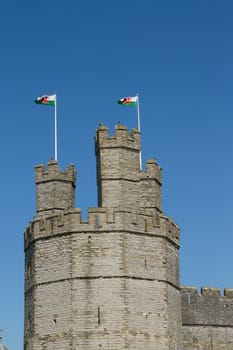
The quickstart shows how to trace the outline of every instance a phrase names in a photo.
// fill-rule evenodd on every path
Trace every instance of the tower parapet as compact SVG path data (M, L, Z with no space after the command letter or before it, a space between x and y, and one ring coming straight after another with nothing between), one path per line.
M99 147L112 148L118 148L116 147L131 149L139 152L140 150L140 142L141 138L140 133L137 129L133 128L131 132L129 132L127 127L123 125L119 124L115 126L115 132L114 136L111 137L109 134L109 128L106 126L101 125L97 130L95 138L97 150ZM139 171L139 166L138 169Z
M55 236L61 235L76 234L80 232L87 234L94 231L101 232L123 231L127 225L127 231L132 234L162 237L168 242L170 242L174 247L179 248L180 240L180 234L178 226L170 219L163 215L159 215L157 212L140 210L136 212L127 211L115 208L113 210L105 208L88 208L88 219L83 221L81 209L75 208L76 209L67 210L60 213L55 213L42 217L38 216L32 221L25 231L25 250L26 250L37 241L43 239L48 239Z
M39 165L35 167L36 196L36 209L38 214L47 213L56 211L60 211L74 207L74 191L76 184L76 172L73 165L71 163L63 173L55 160L51 160L48 164L48 168L46 171L45 165Z

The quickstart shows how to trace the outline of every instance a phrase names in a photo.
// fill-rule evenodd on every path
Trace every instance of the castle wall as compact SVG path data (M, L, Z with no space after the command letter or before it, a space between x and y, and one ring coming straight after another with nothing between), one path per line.
M81 349L96 349L99 345L107 350L110 343L112 349L155 349L168 349L167 320L168 308L166 303L158 303L162 295L167 295L168 286L167 281L167 276L173 261L167 253L169 244L174 246L174 253L178 255L179 231L175 225L165 217L151 211L150 215L144 211L132 213L127 211L98 208L89 210L88 221L82 221L80 209L76 209L64 211L62 215L56 214L43 218L39 216L31 223L25 233L25 247L27 260L31 263L31 278L26 283L26 294L28 309L30 315L30 303L34 304L34 317L34 336L31 342L31 349L36 349L41 344L46 344L48 350L54 347L70 349L71 343ZM168 283L178 283L172 276ZM34 299L29 298L32 292L36 295ZM173 276L179 276L177 271ZM172 331L171 338L175 337Z
M179 288L175 288L172 286L168 284L167 287L167 305L168 311L167 309L168 321L168 345L167 349L172 349L181 350L182 348L182 341L181 320L181 303L180 303L176 301L180 299L180 292Z
M233 349L233 289L225 289L223 297L219 288L201 288L201 293L200 295L195 287L184 287L181 289L182 303L182 320L183 328L182 326L183 340L183 350L228 350Z
M233 327L209 326L201 326L197 325L195 326L182 326L183 342L183 346L182 350L233 350Z

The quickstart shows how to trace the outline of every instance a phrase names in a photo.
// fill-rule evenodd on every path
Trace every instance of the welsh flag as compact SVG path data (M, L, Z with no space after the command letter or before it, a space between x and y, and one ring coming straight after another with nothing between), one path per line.
M51 96L45 95L41 96L36 99L35 102L36 104L40 104L45 105L55 106L56 97L55 93L54 95L49 95Z
M120 101L119 99L117 103L121 105L130 106L136 106L138 100L138 96L133 96L135 97L126 97L120 99Z

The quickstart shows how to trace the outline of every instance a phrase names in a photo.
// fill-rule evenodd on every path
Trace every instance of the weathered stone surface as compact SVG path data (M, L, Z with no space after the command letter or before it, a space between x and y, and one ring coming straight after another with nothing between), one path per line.
M182 313L184 350L188 350L199 349L204 350L211 349L228 350L233 349L233 299L232 290L225 289L223 297L219 288L202 288L200 295L195 287L184 287L181 289L182 301Z
M193 287L180 287L179 266L179 228L162 212L161 197L162 172L155 159L147 161L145 173L140 168L140 133L134 128L130 134L123 125L117 125L114 136L110 137L108 127L100 126L96 133L95 144L97 164L98 208L89 208L87 220L83 220L81 210L74 207L74 192L76 181L76 172L72 164L62 173L56 161L50 161L47 170L43 164L36 167L37 213L25 231L25 350L32 350L94 350L98 349L111 350L131 349L136 350L233 350L233 289L225 290L225 296L221 296L219 289L204 288L200 296Z

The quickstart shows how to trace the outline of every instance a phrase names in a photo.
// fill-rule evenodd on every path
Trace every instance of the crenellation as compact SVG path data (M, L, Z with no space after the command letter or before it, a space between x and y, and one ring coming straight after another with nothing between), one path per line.
M233 298L232 289L227 290L226 288L224 291L224 295L221 294L221 289L217 288L201 287L200 295L195 287L181 287L182 309L182 316L183 324L188 325L195 325L218 326L233 326Z
M233 298L233 289L231 288L225 288L222 294L222 290L220 288L208 287L201 287L200 289L200 293L197 287L189 286L182 286L181 289L181 295L186 299L190 297L190 301L192 296L202 298L200 297L211 298L215 298L217 299L226 297L227 298Z
M62 214L56 213L45 216L38 215L25 230L25 250L35 240L59 234L78 232L89 232L102 230L109 231L124 230L127 226L127 230L131 232L162 236L169 238L175 245L179 245L179 229L171 220L164 216L160 216L157 212L152 210L148 211L132 211L134 212L119 209L97 208L89 208L88 211L87 220L82 220L82 213L81 209L76 208L64 211Z
M46 168L44 164L42 164L35 166L35 180L36 184L42 182L53 181L54 179L58 180L67 181L71 181L75 187L76 179L76 172L73 164L69 164L67 168L63 173L58 165L56 160L51 160L48 164L48 168L46 171Z
M129 132L127 127L120 124L119 124L115 126L115 134L112 136L109 135L109 128L105 126L101 125L96 132L95 140L96 152L97 154L98 152L99 147L111 148L112 147L119 147L134 148L138 150L140 150L140 133L138 129L134 129L133 128L131 132Z

